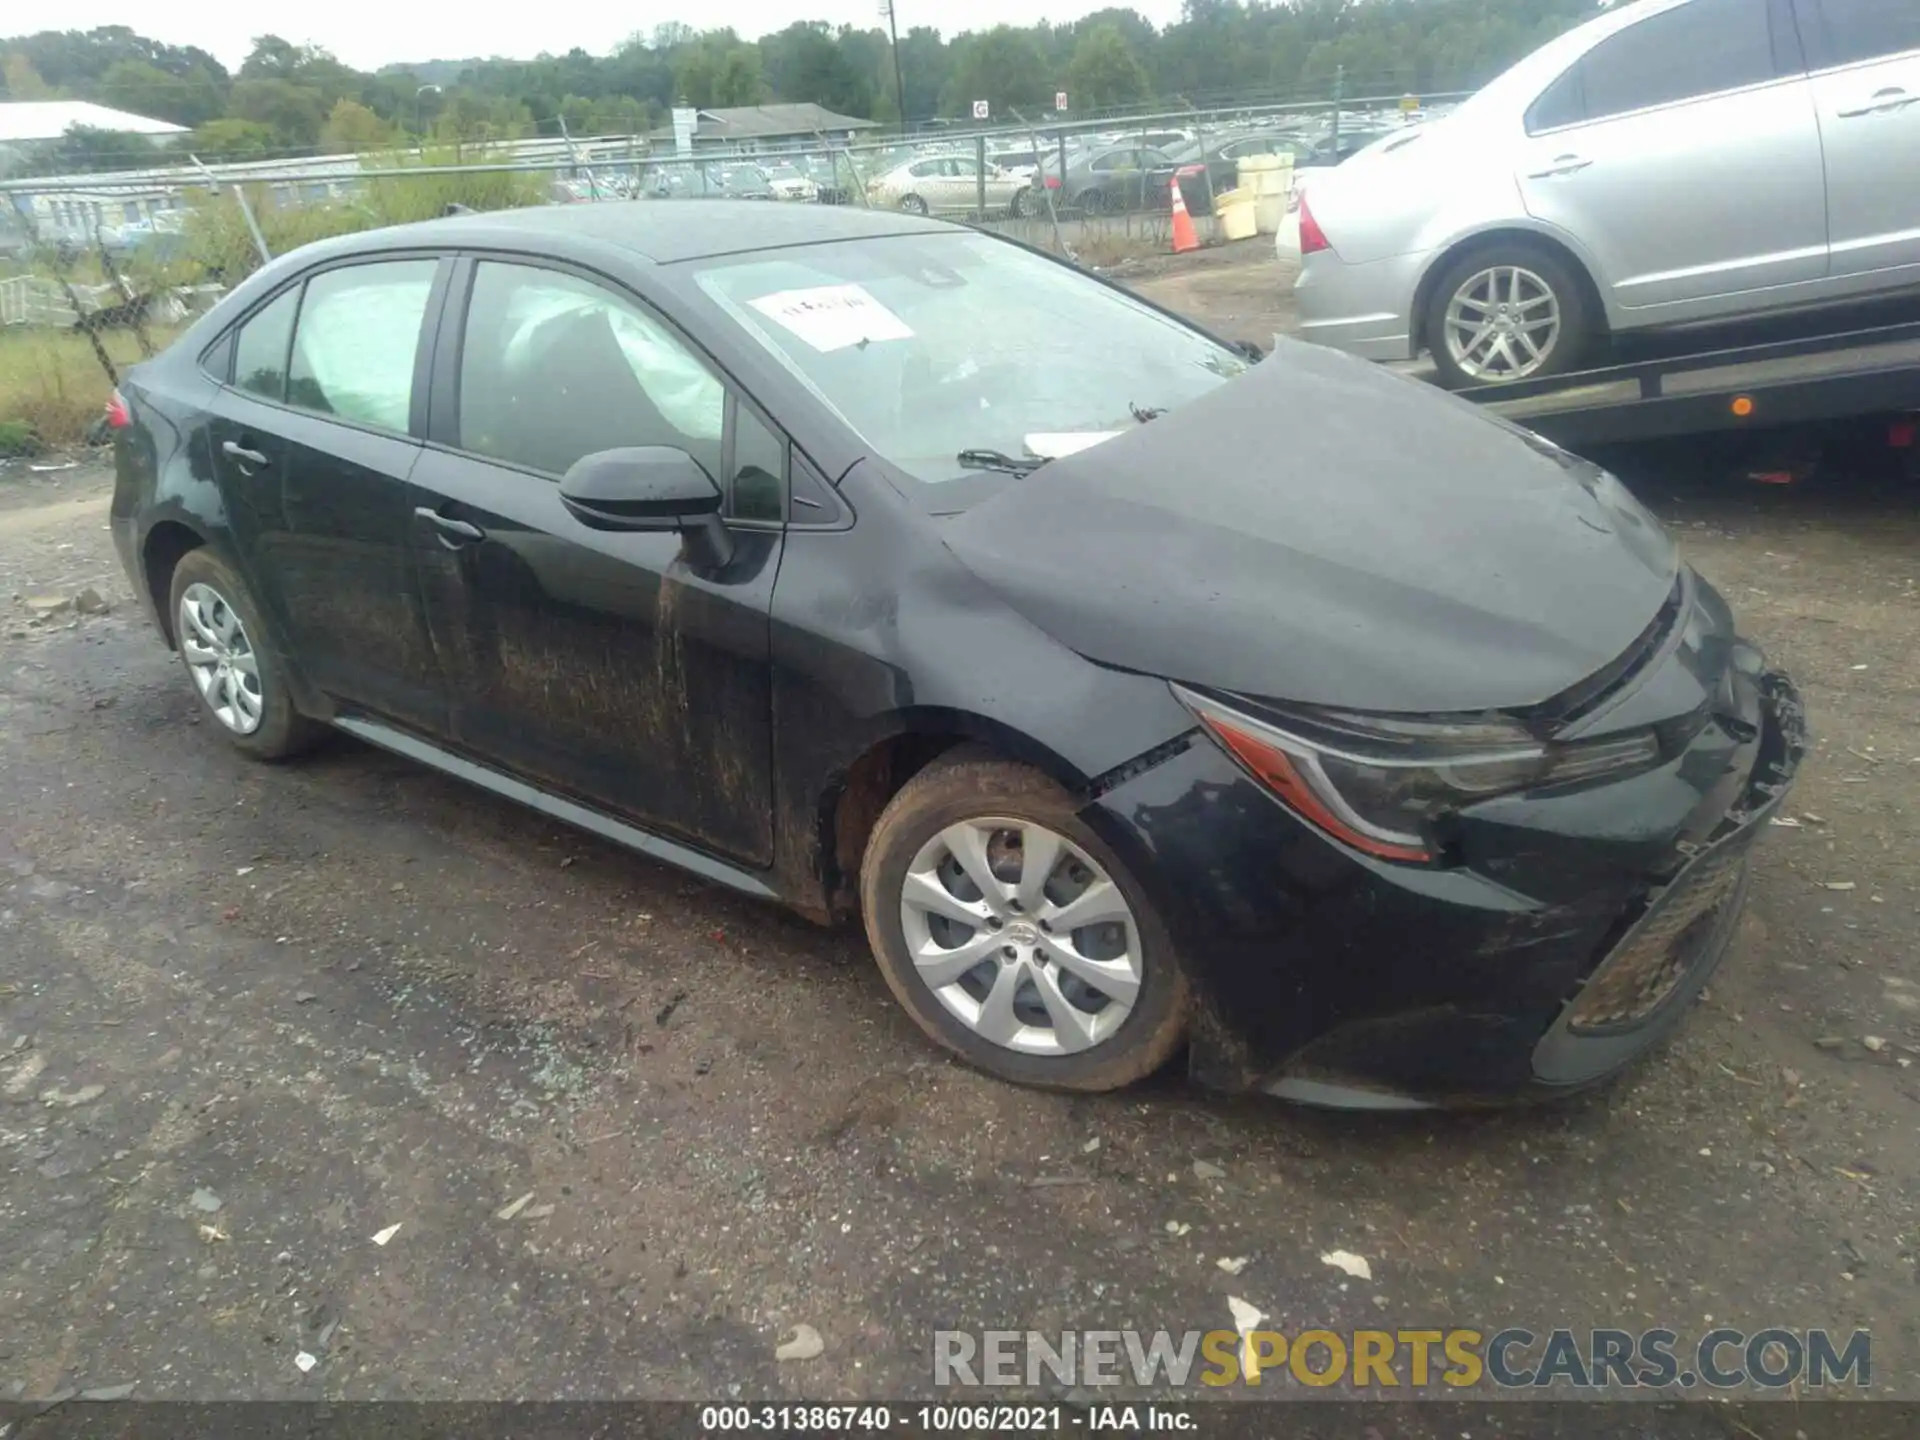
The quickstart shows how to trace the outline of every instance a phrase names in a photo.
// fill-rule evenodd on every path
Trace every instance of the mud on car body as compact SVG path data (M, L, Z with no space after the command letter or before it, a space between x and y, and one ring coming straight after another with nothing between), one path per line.
M1798 700L1645 512L1607 474L1467 405L1337 354L1287 344L1260 363L1173 316L1019 245L903 214L695 203L464 216L322 243L264 268L160 357L129 372L116 403L115 540L219 730L263 759L295 754L332 725L748 893L863 926L886 984L930 1037L1005 1079L1065 1088L1110 1089L1180 1053L1204 1082L1338 1105L1411 1106L1551 1093L1611 1075L1673 1025L1728 946L1745 894L1746 852L1791 780L1803 743Z

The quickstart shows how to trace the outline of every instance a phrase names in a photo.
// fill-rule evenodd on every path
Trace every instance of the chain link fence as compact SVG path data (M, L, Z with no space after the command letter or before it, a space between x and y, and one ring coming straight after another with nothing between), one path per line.
M1214 200L1233 187L1242 158L1281 150L1296 165L1329 163L1408 117L1397 96L1376 100L1185 110L1103 121L985 126L962 133L842 143L798 135L744 149L661 155L640 137L584 138L530 160L509 144L211 167L196 164L109 175L32 177L0 182L0 458L99 438L104 402L123 368L159 350L267 259L331 236L456 213L551 204L656 203L689 198L880 207L937 215L993 229L1091 266L1168 249L1172 196L1176 185L1204 240L1215 239Z

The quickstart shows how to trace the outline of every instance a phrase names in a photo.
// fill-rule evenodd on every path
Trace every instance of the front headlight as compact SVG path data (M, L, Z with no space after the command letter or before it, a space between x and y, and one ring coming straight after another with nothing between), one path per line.
M1435 822L1466 806L1498 794L1591 781L1644 768L1659 759L1659 742L1650 731L1573 745L1540 741L1517 723L1496 718L1456 720L1350 714L1323 710L1284 711L1275 719L1260 718L1175 684L1174 693L1219 744L1291 809L1337 839L1380 859L1426 864L1436 859Z

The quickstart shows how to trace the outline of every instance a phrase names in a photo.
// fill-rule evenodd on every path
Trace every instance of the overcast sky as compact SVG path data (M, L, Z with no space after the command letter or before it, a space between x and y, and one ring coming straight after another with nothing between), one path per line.
M158 6L121 0L65 0L57 12L59 29L84 29L117 23L169 44L201 46L233 69L245 58L254 35L273 32L293 42L319 44L353 67L370 70L392 62L495 56L527 59L541 52L563 53L576 46L595 54L607 54L631 33L677 17L705 29L729 26L751 39L802 18L878 26L878 0L703 0L676 7L637 6L608 0L579 0L551 6L519 0L487 0L459 8L410 0L328 0L318 5L263 6L256 0L167 0ZM1006 23L1071 20L1104 6L1097 0L897 0L899 29L928 24L948 34ZM1133 0L1134 7L1157 25L1177 19L1181 0Z

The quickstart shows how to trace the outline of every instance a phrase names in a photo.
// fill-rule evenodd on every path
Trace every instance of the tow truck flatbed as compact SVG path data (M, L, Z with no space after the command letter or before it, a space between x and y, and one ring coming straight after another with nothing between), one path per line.
M1754 429L1920 410L1920 321L1642 361L1512 383L1465 388L1457 393L1570 449L1719 431Z

